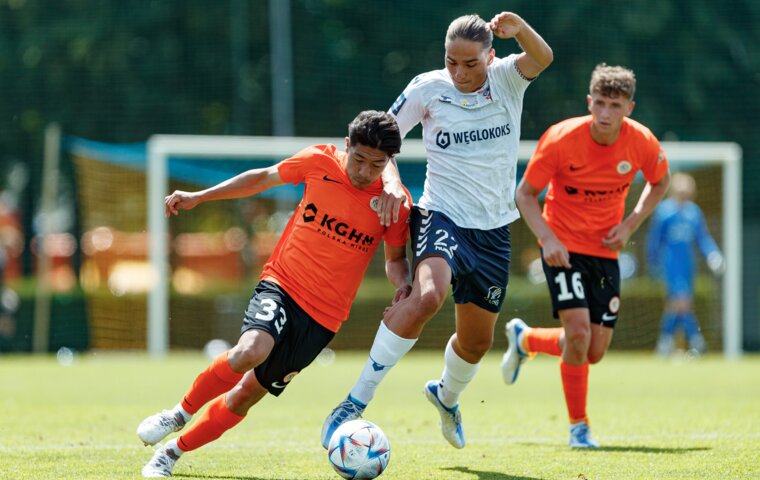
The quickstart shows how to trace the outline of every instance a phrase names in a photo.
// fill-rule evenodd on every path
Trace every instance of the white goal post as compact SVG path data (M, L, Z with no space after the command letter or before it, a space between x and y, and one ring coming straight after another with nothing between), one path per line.
M153 135L148 142L148 163L147 167L149 259L155 273L156 285L149 291L147 319L147 347L150 354L161 357L169 351L169 308L168 221L164 212L164 198L168 193L168 164L171 157L210 159L216 158L235 159L284 159L305 147L316 144L332 143L340 147L345 143L345 138L167 135ZM681 162L693 164L720 164L723 168L722 183L723 229L722 246L726 261L726 273L722 279L723 300L722 305L722 346L725 357L732 359L740 356L742 352L742 209L741 198L742 192L741 149L738 144L727 142L662 142L662 146L670 162L675 165ZM421 139L406 139L403 145L403 152L397 156L398 162L424 162L425 152ZM521 141L518 154L520 162L527 162L536 147L536 141Z

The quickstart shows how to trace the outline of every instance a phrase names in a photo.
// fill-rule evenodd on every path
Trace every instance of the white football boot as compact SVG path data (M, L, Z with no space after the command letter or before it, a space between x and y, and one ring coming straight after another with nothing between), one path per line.
M583 421L570 425L570 435L569 446L572 448L599 448L600 446L598 442L591 437L590 428L587 422Z
M176 441L171 441L164 445L157 448L152 458L143 468L141 473L144 478L166 478L172 476L172 471L176 462L180 457L182 453L176 446Z
M508 348L501 361L501 369L504 382L508 385L515 384L522 364L530 355L520 347L521 336L523 331L529 328L525 322L518 318L514 318L507 323L506 328L506 334L509 344Z
M461 415L458 404L451 408L445 406L438 397L439 382L436 380L431 380L426 383L423 392L430 403L436 407L440 416L441 431L445 439L454 447L458 449L464 448L465 444L465 438L462 423Z
M141 422L137 429L137 435L142 440L145 445L154 445L171 433L181 430L185 426L186 421L182 414L176 411L168 410L163 411L148 417Z
M321 433L321 443L324 448L327 449L331 438L337 428L344 423L353 420L360 418L366 406L360 403L349 394L346 399L342 401L339 405L334 408L324 421Z

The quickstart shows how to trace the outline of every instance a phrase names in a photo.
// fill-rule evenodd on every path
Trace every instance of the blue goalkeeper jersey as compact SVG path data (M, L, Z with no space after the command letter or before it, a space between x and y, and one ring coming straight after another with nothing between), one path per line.
M708 230L700 207L691 201L680 204L670 197L659 204L652 217L647 243L647 257L650 269L658 273L665 281L669 294L691 294L693 290L693 281L696 268L694 250L695 244L705 257L719 250Z

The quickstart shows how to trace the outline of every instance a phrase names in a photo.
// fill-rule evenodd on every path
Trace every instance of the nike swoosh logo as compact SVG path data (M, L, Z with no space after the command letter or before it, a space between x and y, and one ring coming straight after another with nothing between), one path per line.
M585 167L585 165L578 166L570 165L569 167L570 171L576 171L581 169Z
M602 320L605 321L611 321L616 320L617 316L615 315L609 315L605 312L602 316Z
M326 175L324 175L323 178L323 180L330 182L338 183L342 183L338 180L337 180L330 178Z

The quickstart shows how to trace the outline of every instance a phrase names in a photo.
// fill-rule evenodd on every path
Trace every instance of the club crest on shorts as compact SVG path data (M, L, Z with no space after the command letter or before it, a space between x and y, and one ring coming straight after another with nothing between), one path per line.
M632 168L631 164L627 160L623 160L618 163L617 168L617 172L622 175L624 175L630 172Z
M279 389L284 389L292 380L299 372L300 371L294 371L285 375L282 381L283 382L277 381L272 382L271 386L274 388Z
M376 212L379 210L380 198L379 196L376 196L372 197L369 203L371 209Z
M493 305L498 306L503 292L503 288L495 286L491 286L489 289L485 299L487 302Z
M620 305L620 299L618 296L615 296L609 300L608 309L611 313L615 314L619 311Z

